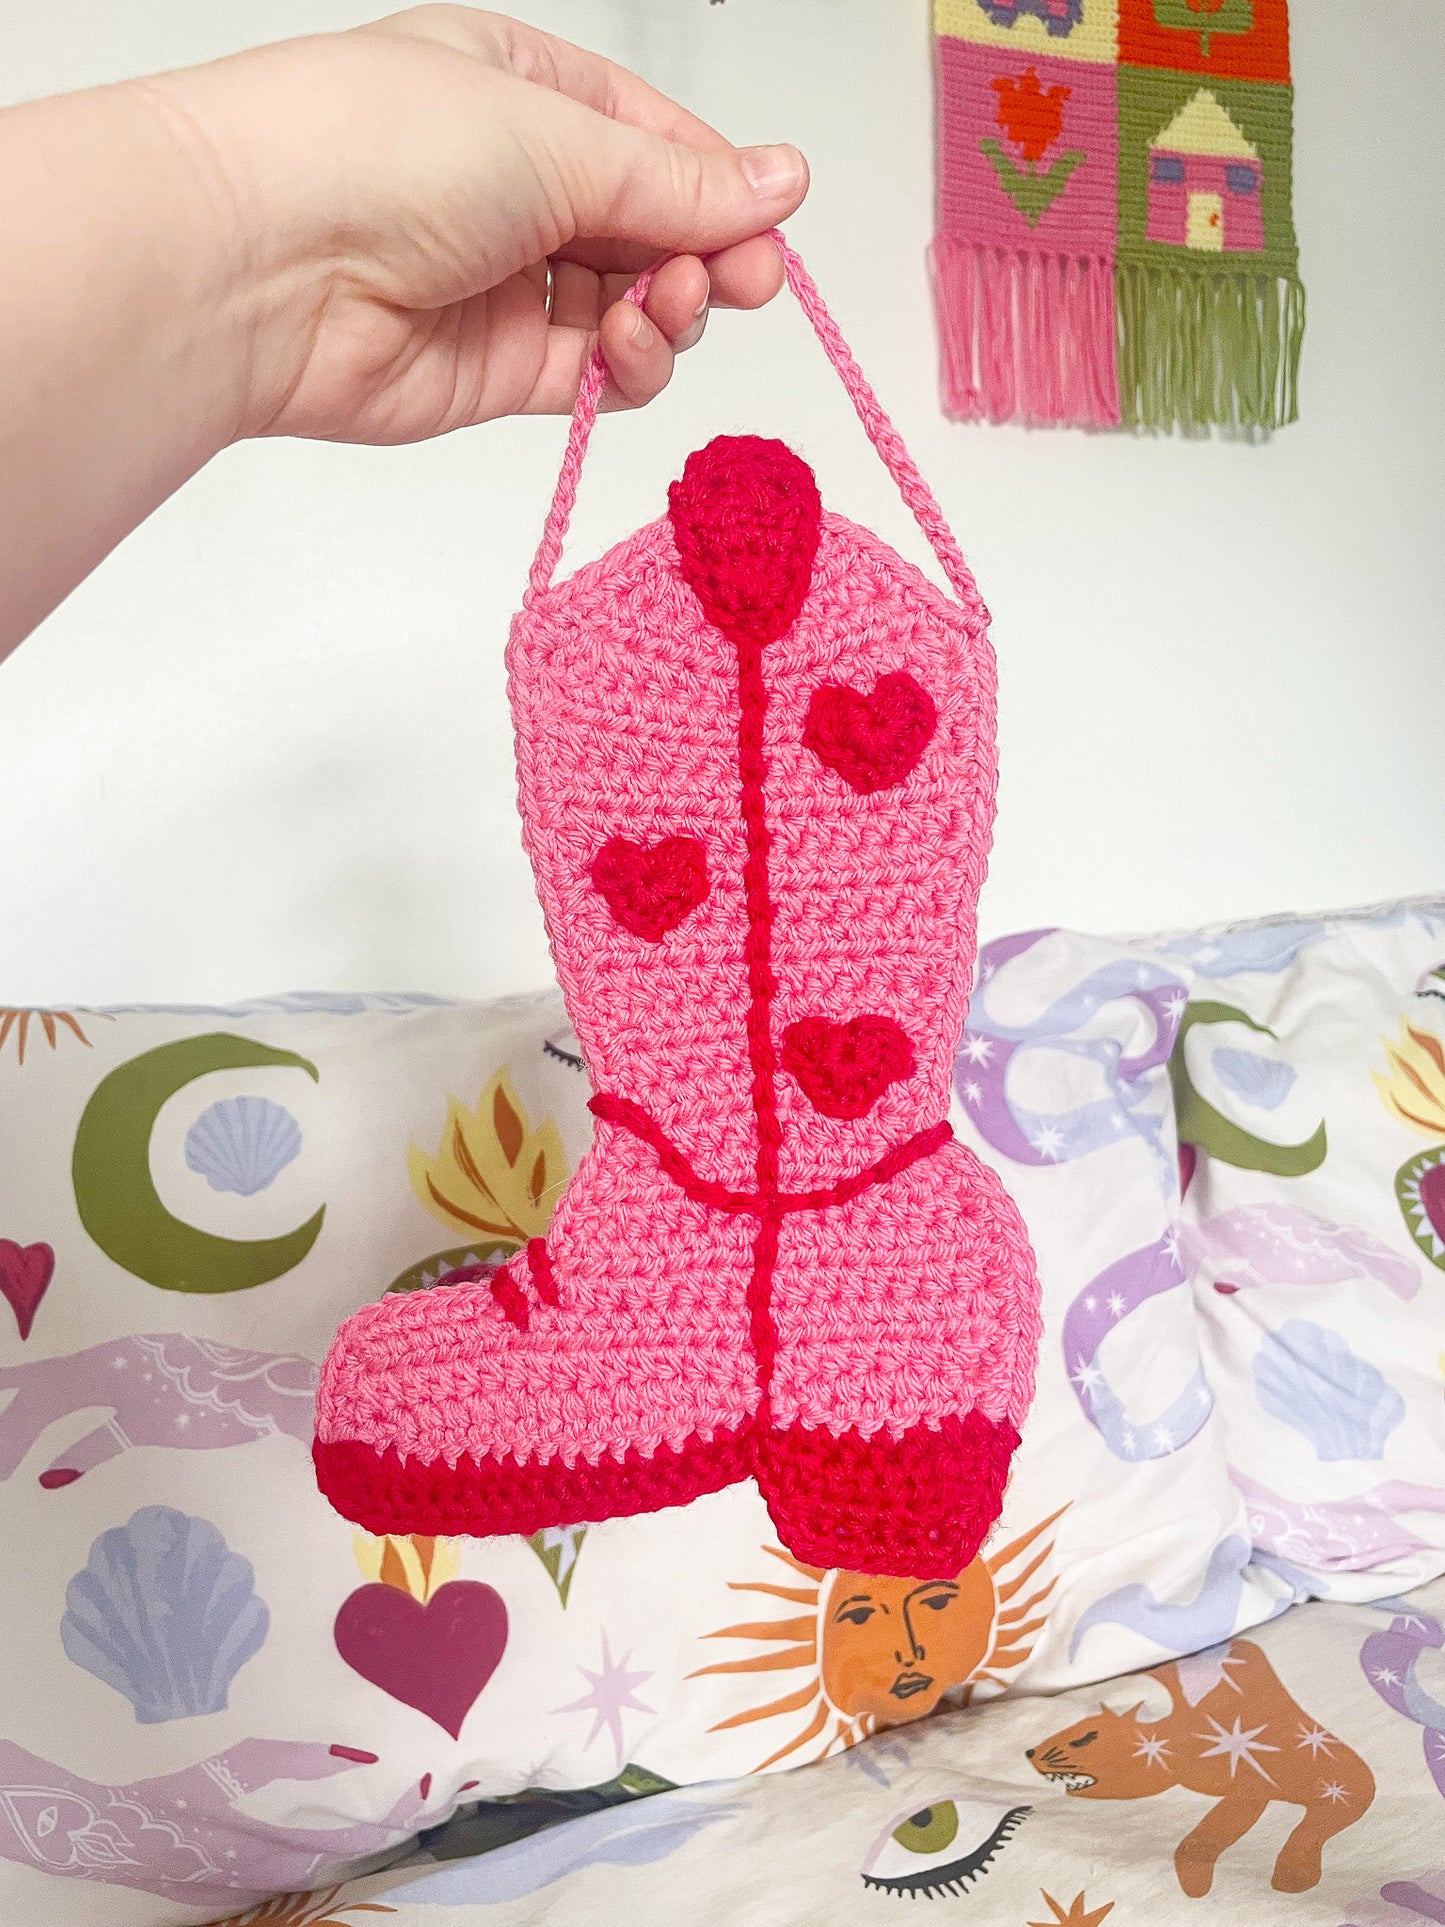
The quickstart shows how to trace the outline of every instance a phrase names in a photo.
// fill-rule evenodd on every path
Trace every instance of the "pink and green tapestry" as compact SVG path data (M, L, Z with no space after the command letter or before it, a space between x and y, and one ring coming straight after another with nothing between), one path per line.
M1305 306L1292 213L1292 92L1287 0L935 0L939 97L939 221L932 257L942 343L944 404L955 418L1111 427L1269 429L1294 420Z

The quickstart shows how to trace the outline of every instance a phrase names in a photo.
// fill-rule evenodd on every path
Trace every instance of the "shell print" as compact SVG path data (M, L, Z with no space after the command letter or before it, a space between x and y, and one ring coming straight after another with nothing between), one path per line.
M215 1102L196 1119L185 1136L185 1157L188 1168L204 1177L213 1189L249 1197L265 1190L300 1153L303 1136L295 1118L284 1106L257 1096L240 1096Z
M1290 1320L1265 1338L1254 1360L1253 1373L1256 1391L1261 1407L1307 1438L1321 1461L1382 1459L1386 1441L1405 1416L1405 1401L1373 1364L1359 1357L1338 1333L1306 1320Z
M126 1525L102 1533L92 1547L87 1566L70 1581L60 1632L66 1656L131 1701L138 1723L160 1723L225 1709L230 1685L240 1668L260 1650L269 1630L269 1610L256 1593L252 1565L232 1551L213 1524L162 1506L138 1510Z

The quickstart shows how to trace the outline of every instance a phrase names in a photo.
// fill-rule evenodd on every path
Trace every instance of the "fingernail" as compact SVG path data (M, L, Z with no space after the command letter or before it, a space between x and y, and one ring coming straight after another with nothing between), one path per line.
M656 338L656 330L639 308L634 308L629 331L629 340L634 347L640 350L644 350L650 347Z
M695 313L693 320L674 345L677 352L684 352L698 344L704 334L708 313L708 305L705 301Z
M800 151L789 144L752 147L740 150L739 159L744 174L755 194L761 198L776 199L796 190L804 178L805 164Z

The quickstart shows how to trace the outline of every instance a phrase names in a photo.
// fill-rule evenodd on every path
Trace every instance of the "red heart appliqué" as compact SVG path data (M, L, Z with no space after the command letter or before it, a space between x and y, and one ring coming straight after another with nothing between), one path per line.
M24 1340L28 1338L36 1312L51 1282L55 1264L54 1252L48 1244L40 1242L24 1247L9 1239L0 1239L0 1292L9 1303L15 1316L20 1338Z
M345 1598L334 1622L334 1641L343 1662L380 1690L426 1715L456 1739L467 1715L502 1659L509 1631L505 1603L490 1585L463 1579L442 1584L425 1604L395 1587L377 1583L365 1585Z
M615 919L626 929L649 942L657 942L679 925L707 897L710 888L703 845L694 837L672 836L649 848L621 836L613 836L600 849L591 866L592 882L606 901Z
M803 733L804 745L859 793L868 794L894 787L915 768L936 728L936 706L927 692L908 672L899 671L880 677L869 695L843 685L826 684L812 692Z
M866 1013L843 1024L812 1016L789 1025L783 1033L782 1065L797 1081L814 1108L827 1117L855 1120L865 1115L890 1084L910 1076L915 1067L914 1051L902 1027L889 1017Z

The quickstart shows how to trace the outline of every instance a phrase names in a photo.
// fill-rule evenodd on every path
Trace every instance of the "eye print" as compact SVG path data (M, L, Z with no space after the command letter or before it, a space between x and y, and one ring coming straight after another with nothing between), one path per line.
M570 1026L564 1026L546 1038L543 1047L545 1054L578 1071L586 1069L580 1047L574 1031Z
M940 1800L895 1819L871 1848L860 1872L866 1886L909 1896L961 1895L985 1870L1031 1810L1028 1805L1008 1806L964 1800Z

